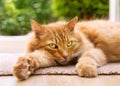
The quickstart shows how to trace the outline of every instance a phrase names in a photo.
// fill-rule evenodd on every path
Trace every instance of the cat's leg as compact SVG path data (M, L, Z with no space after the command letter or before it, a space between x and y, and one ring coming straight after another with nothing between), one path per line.
M41 67L53 66L56 65L56 64L52 56L52 55L47 52L43 50L44 51L40 50L37 50L31 53L28 53L28 54L22 57L19 57L18 61L17 62L13 68L13 73L19 80L23 80L28 78L35 70Z
M81 57L78 59L78 62L76 66L76 69L79 76L88 77L93 77L97 76L98 72L97 74L97 67L104 65L106 63L107 63L106 57L105 56L103 52L102 51L102 50L94 48L95 49L92 49L83 53Z

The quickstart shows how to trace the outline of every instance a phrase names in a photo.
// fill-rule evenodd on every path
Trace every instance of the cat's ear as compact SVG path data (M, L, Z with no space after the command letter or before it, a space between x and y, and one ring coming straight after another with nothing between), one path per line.
M31 20L31 23L32 29L36 35L41 35L43 32L42 28L43 30L43 27L41 25L34 20Z
M76 23L78 22L78 17L77 16L75 17L68 22L66 26L70 31L73 31Z

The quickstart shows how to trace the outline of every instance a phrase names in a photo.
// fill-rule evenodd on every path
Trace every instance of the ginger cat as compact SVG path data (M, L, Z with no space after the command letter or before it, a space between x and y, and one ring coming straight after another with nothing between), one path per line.
M116 61L120 61L120 23L111 23L108 21L99 20L78 22L77 24L78 18L76 17L70 21L66 23L58 22L45 25L41 25L39 24L34 20L31 21L32 27L34 33L29 42L28 41L27 51L26 55L19 58L17 62L13 68L13 73L19 80L23 80L28 78L35 70L42 67L46 67L60 65L66 65L70 64L74 62L76 63L76 70L79 76L88 77L94 77L98 75L97 72L97 68L107 63L108 62Z

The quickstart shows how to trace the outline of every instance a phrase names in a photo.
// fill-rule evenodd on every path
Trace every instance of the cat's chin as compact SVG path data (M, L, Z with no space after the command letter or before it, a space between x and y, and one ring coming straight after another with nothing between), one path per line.
M57 64L61 66L68 65L69 65L69 62L65 61L67 62L60 62L56 61Z

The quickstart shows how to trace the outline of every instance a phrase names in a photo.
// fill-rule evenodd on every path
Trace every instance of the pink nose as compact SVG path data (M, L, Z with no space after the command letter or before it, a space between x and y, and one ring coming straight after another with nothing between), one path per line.
M70 56L64 56L63 57L65 60L66 62L69 57Z

